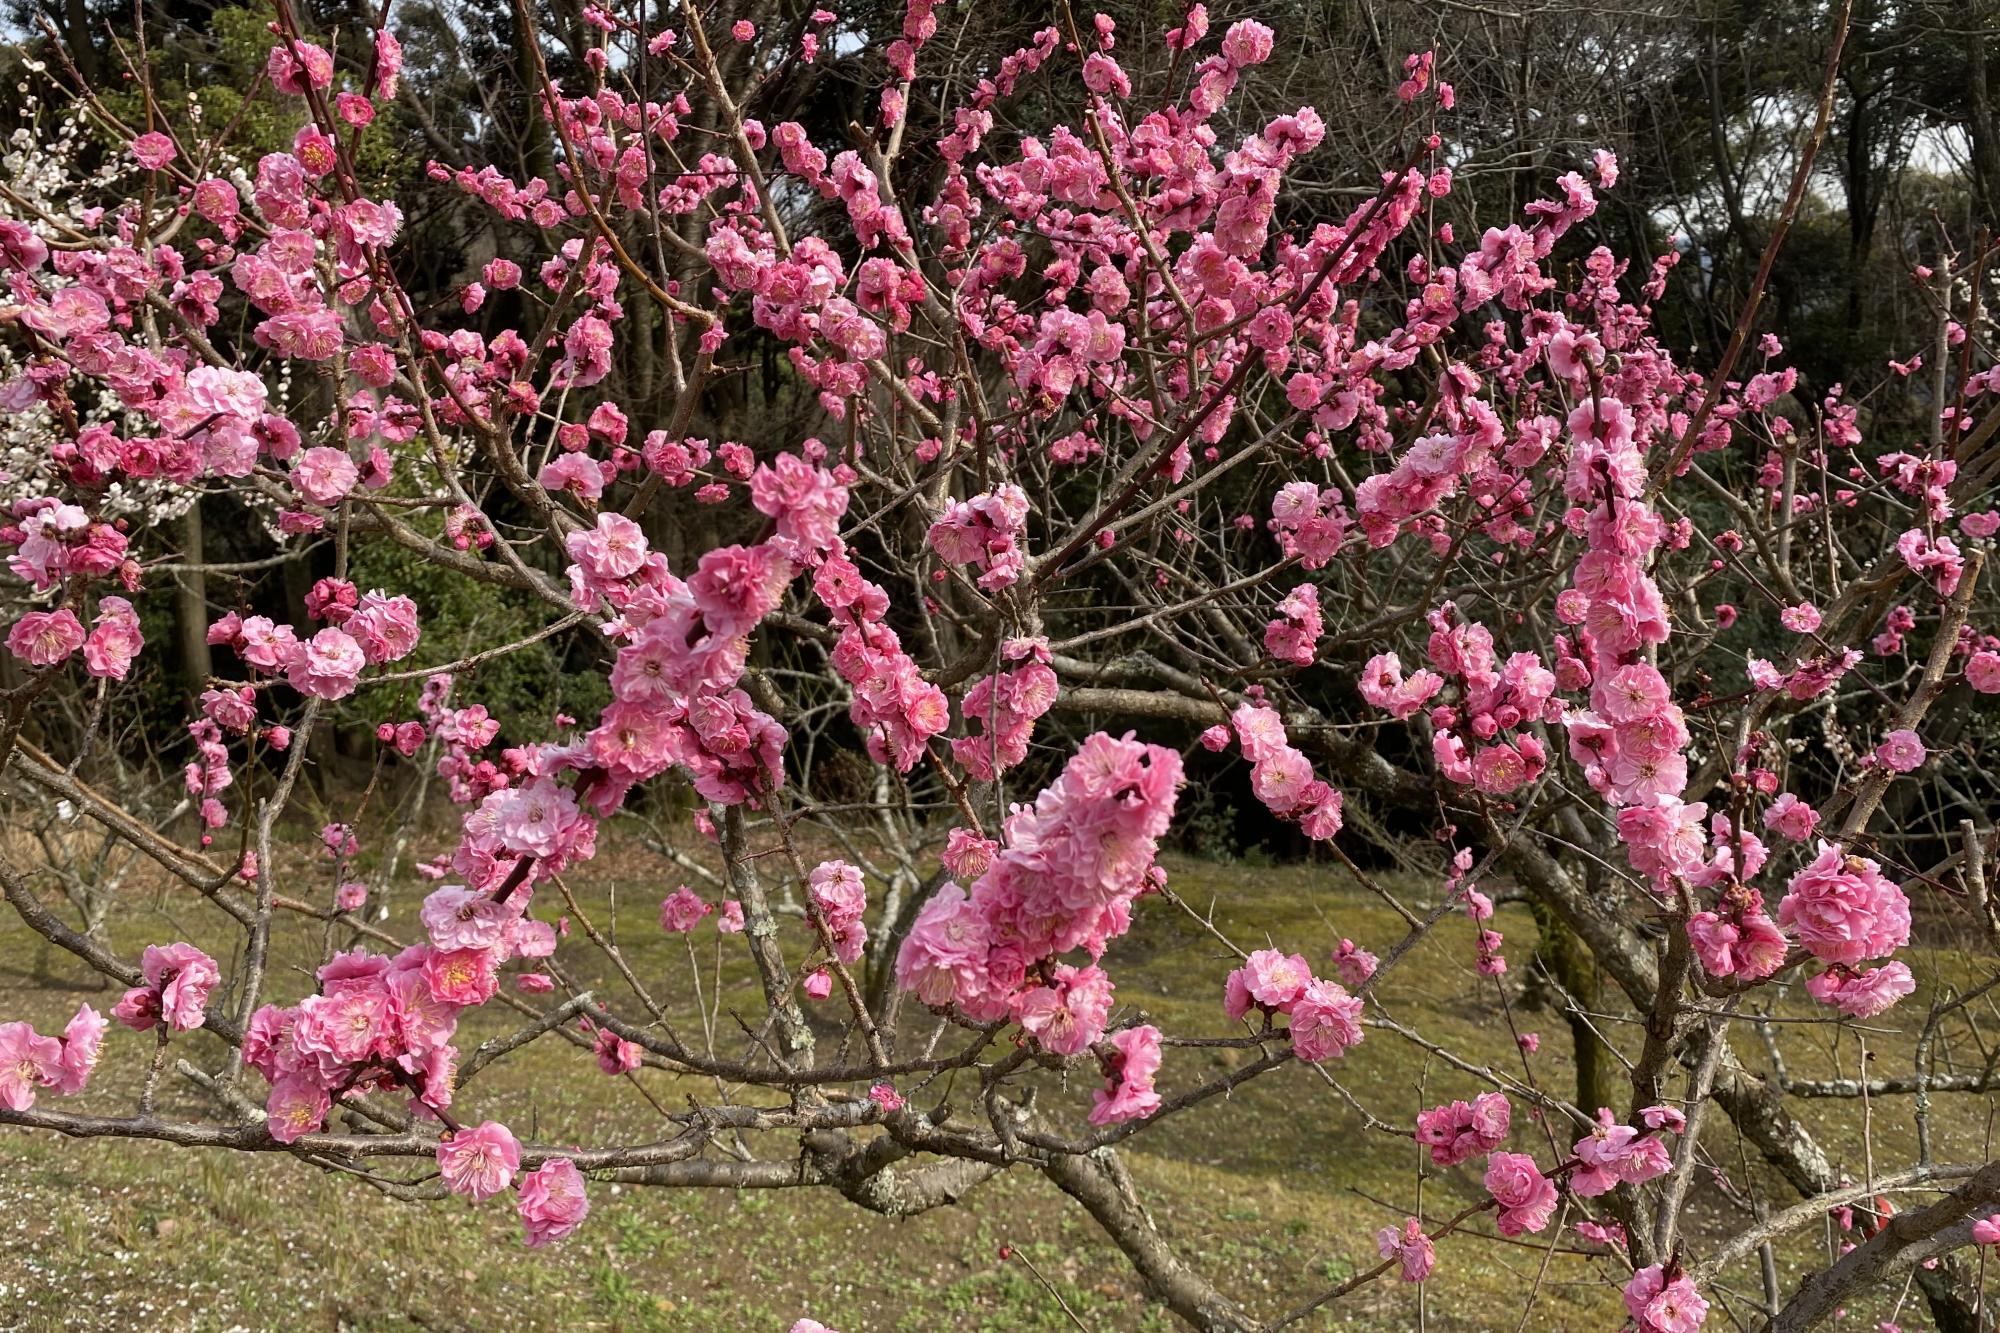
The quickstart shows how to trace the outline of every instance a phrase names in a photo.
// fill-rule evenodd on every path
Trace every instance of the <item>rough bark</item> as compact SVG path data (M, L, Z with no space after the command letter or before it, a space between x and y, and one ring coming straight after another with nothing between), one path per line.
M2000 1201L2000 1163L1989 1164L1937 1203L1894 1216L1877 1234L1807 1280L1789 1302L1765 1325L1766 1333L1803 1333L1828 1321L1842 1302L1863 1288L1893 1281L1926 1259L1968 1243L1971 1221Z
M1056 1155L1042 1165L1044 1175L1089 1212L1143 1277L1151 1294L1191 1326L1205 1333L1249 1333L1257 1324L1175 1254L1139 1200L1114 1150L1106 1147L1086 1156Z
M746 846L741 806L728 808L721 827L725 869L731 886L743 906L746 921L745 936L784 1050L784 1061L793 1069L809 1067L813 1060L815 1042L797 996L794 981L777 940L778 928L756 868L745 857Z

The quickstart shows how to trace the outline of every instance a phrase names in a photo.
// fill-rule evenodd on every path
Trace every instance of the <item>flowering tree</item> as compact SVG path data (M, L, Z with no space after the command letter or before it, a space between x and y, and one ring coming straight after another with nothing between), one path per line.
M1999 1238L2000 1167L1932 1154L1933 1106L1992 1085L1964 1014L2000 972L1937 995L1910 1075L1803 1081L1744 1049L1798 980L1836 1042L1912 994L1913 909L1992 951L1990 781L1941 716L2000 690L2000 645L1981 580L2000 445L1979 288L1990 255L1942 256L1917 275L1939 335L1897 370L1931 387L1929 432L1869 446L1838 388L1805 403L1750 300L1717 367L1682 366L1650 330L1675 254L1639 266L1577 241L1619 168L1604 151L1468 247L1435 214L1449 192L1449 84L1418 54L1393 99L1407 150L1338 218L1287 199L1286 173L1326 132L1312 108L1232 130L1232 97L1273 53L1272 31L1191 8L1159 49L1132 51L1111 21L1068 12L974 79L927 68L940 17L912 0L897 34L853 33L825 10L784 26L587 7L585 45L531 44L551 173L430 169L538 250L533 265L495 257L440 310L398 281L399 202L371 196L358 163L404 72L395 31L313 33L279 0L260 88L288 119L289 148L249 158L222 127L162 116L139 57L129 99L55 64L47 133L17 142L0 198L8 409L39 443L11 470L12 670L0 743L7 775L127 844L237 935L227 960L177 940L126 958L48 905L16 852L0 865L6 899L29 927L127 989L107 1017L85 1004L60 1036L0 1023L0 1125L299 1157L411 1198L509 1196L536 1247L586 1226L590 1185L828 1189L884 1214L923 1214L1003 1171L1039 1171L1093 1216L1170 1310L1201 1329L1260 1327L1224 1275L1196 1272L1151 1219L1117 1147L1295 1061L1323 1067L1365 1039L1407 1042L1489 1087L1414 1119L1350 1101L1372 1131L1415 1138L1439 1167L1484 1161L1485 1199L1383 1230L1380 1263L1260 1326L1285 1327L1373 1281L1424 1282L1468 1221L1604 1247L1642 1333L1687 1333L1727 1298L1734 1318L1802 1330L1863 1289L1919 1283L1941 1323L1977 1327L1977 1299L1948 1252ZM1202 1030L1169 1033L1121 1008L1106 954L1144 899L1190 914L1155 861L1191 765L1245 764L1252 798L1401 916L1408 933L1308 959L1303 941L1230 941ZM284 552L331 551L291 619L228 610L205 628L220 665L186 720L185 807L162 813L87 780L104 712L148 645L132 600L179 554L165 522L203 497L229 496ZM1451 912L1480 921L1476 963L1505 1007L1506 948L1483 885L1515 888L1610 981L1644 1043L1564 1096L1534 1074L1478 1065L1371 1007L1372 988ZM374 913L351 821L324 829L328 873L284 846L314 735L421 684L374 743L440 781L463 819L416 869L438 883L415 912ZM718 930L755 971L765 1010L740 1036L687 1028L676 979L639 975L583 902L600 832L690 787L698 808L658 849L680 886L659 904L662 931ZM478 1070L539 1039L585 1046L609 1076L659 1069L709 1086L641 1142L527 1141L481 1105ZM413 668L427 608L349 575L383 547L538 608L534 629ZM606 703L501 750L477 669L572 631L589 634ZM788 66L868 53L891 73L843 149L745 110ZM1725 1177L1699 1133L1722 1116L1801 1196L1719 1241L1681 1234L1695 1180ZM1846 1181L1791 1109L1798 1096L1913 1100L1918 1152ZM802 433L770 450L697 436L706 403L772 347ZM1348 808L1428 834L1436 906L1412 908L1356 862ZM136 1108L73 1112L114 1020L156 1043ZM1759 1255L1837 1210L1855 1242L1792 1291ZM287 922L326 941L309 989L269 966ZM844 740L868 761L859 798L828 795L812 761ZM35 709L66 697L89 719L67 754L35 744ZM163 1118L153 1096L172 1067L212 1096L211 1118ZM1921 810L1951 841L1928 870L1882 829ZM1839 59L1837 37L1819 120L1765 264L1804 194ZM454 1036L472 1010L514 1015L470 1053ZM1096 1084L1088 1108L1035 1097L1068 1074ZM1225 1075L1175 1060L1189 1046L1241 1050ZM596 951L621 984L584 990L576 958ZM1579 1049L1614 1054L1571 998ZM495 333L471 327L488 302L519 312Z

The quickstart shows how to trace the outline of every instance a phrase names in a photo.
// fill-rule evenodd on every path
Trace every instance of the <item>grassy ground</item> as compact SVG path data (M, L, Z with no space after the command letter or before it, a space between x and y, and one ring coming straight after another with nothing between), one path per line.
M960 1205L906 1221L885 1220L819 1191L650 1190L595 1183L586 1227L552 1250L525 1251L510 1206L402 1202L279 1155L238 1156L0 1131L0 1329L469 1330L473 1329L780 1330L808 1312L845 1332L1077 1327L1020 1256L1027 1256L1089 1330L1171 1328L1088 1217L1037 1176L1017 1172L980 1186ZM1127 1158L1145 1198L1186 1257L1259 1313L1277 1313L1374 1260L1371 1234L1417 1203L1417 1153L1411 1141L1368 1131L1338 1091L1306 1068L1286 1067L1135 1139ZM1466 1235L1445 1242L1437 1275L1423 1290L1379 1282L1330 1307L1305 1328L1606 1330L1619 1324L1615 1263L1573 1250ZM1383 951L1402 933L1394 915L1331 868L1268 869L1173 862L1174 886L1247 947L1271 941L1321 960L1342 935ZM544 1040L493 1067L461 1093L460 1114L502 1119L524 1136L592 1144L648 1132L657 1117L629 1086L602 1078L586 1051ZM1466 1056L1520 1068L1494 982L1473 973L1470 926L1454 916L1388 978L1379 999L1393 1017ZM1184 914L1153 898L1108 961L1122 1005L1138 1005L1174 1032L1220 1032L1223 963L1216 942ZM1379 1030L1328 1074L1379 1116L1408 1125L1418 1107L1475 1091L1474 1084ZM6 913L0 923L0 1014L56 1031L80 999L112 1001ZM604 863L620 890L621 940L641 977L692 1013L687 953L652 921L662 884L640 864L612 854ZM1777 1188L1745 1164L1725 1121L1704 1139L1740 1201L1702 1179L1687 1221L1694 1237L1732 1230L1747 1216L1740 1191ZM208 936L185 898L139 893L120 906L112 939L128 952L144 941ZM152 1039L114 1029L95 1085L66 1108L129 1114ZM1517 1026L1543 1034L1533 1076L1567 1097L1574 1087L1566 1029L1552 1013L1516 1007ZM1834 1047L1803 1024L1778 1029L1793 1076L1854 1071L1855 1036ZM1838 1160L1858 1178L1866 1170L1858 1106L1824 1101L1805 1108ZM1939 1158L1979 1156L1985 1105L1963 1098L1939 1107ZM1908 1160L1908 1099L1874 1108L1872 1148L1879 1169ZM1427 1218L1482 1196L1475 1172L1463 1168L1433 1173L1422 1189ZM1172 1051L1160 1082L1170 1094L1226 1067L1234 1052ZM1525 909L1501 909L1516 984L1529 969L1536 936ZM571 938L560 956L609 995L619 983L584 940ZM320 941L298 938L274 988L299 995ZM1905 1070L1912 1032L1870 1034L1880 1073ZM723 1015L756 1012L746 976L733 964L722 972ZM1815 1234L1780 1254L1788 1284L1828 1243ZM669 1106L703 1091L648 1070L639 1077ZM1963 973L1959 956L1931 949L1918 966L1929 982ZM163 1112L214 1114L186 1084L166 1088ZM1046 1090L1056 1108L1087 1106L1088 1075ZM1549 1159L1547 1136L1518 1113L1514 1147ZM481 1012L460 1031L463 1049L510 1026ZM1914 1028L1927 1008L1929 989L1875 1026ZM213 1066L221 1048L197 1033L176 1053ZM387 929L414 936L414 896L399 902ZM1851 1326L1870 1327L1895 1301L1854 1306ZM711 931L702 930L703 985L713 994ZM583 905L608 926L612 903L601 895ZM1747 1031L1737 1045L1754 1065L1764 1056ZM1522 1306L1546 1260L1532 1312Z

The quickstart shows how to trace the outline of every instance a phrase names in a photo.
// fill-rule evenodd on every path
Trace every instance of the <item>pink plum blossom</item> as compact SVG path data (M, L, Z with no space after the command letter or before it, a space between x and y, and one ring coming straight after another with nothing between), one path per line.
M1637 1270L1622 1291L1627 1311L1643 1333L1696 1333L1706 1319L1708 1305L1687 1276L1678 1272L1669 1279L1658 1264Z
M48 667L60 664L84 644L86 636L82 625L67 607L51 612L29 612L16 621L7 635L7 647L15 657L35 667Z
M1875 752L1875 757L1887 767L1898 773L1910 772L1923 765L1926 757L1926 748L1914 730L1898 729L1886 733Z
M128 990L112 1011L112 1016L125 1025L139 1031L149 1030L163 1020L173 1032L186 1032L202 1026L209 993L220 981L220 973L213 959L195 947L184 942L165 946L147 946L143 952L141 969L145 984Z
M520 1145L512 1133L502 1124L488 1120L473 1128L460 1131L441 1141L436 1152L439 1170L449 1191L480 1202L507 1189L521 1165Z
M1102 1057L1108 1084L1094 1093L1095 1103L1089 1117L1092 1124L1103 1125L1147 1117L1160 1107L1161 1101L1152 1083L1161 1062L1160 1033L1156 1027L1145 1025L1120 1030L1108 1039L1109 1050Z
M683 884L661 902L660 919L662 929L671 933L684 934L693 930L700 920L714 910L713 906L702 899Z
M1557 1201L1556 1187L1539 1171L1532 1158L1524 1154L1496 1152L1490 1156L1484 1180L1487 1191L1500 1208L1496 1224L1503 1235L1517 1236L1525 1232L1539 1232L1547 1226Z
M12 1111L24 1111L33 1107L37 1088L55 1085L63 1075L63 1044L58 1039L37 1035L27 1022L0 1023L0 1105Z
M1794 930L1802 946L1826 962L1848 964L1883 957L1908 943L1911 923L1908 900L1898 886L1881 874L1880 867L1871 859L1849 855L1834 843L1820 842L1818 856L1793 878L1779 906L1778 921Z
M1402 1280L1411 1283L1424 1282L1435 1268L1436 1258L1433 1242L1423 1231L1419 1219L1409 1218L1398 1228L1383 1228L1376 1233L1377 1249L1383 1259L1392 1259L1398 1262Z
M538 1248L566 1237L582 1224L590 1209L583 1178L572 1160L552 1157L536 1169L522 1176L518 1191L517 1209L524 1226L528 1247Z

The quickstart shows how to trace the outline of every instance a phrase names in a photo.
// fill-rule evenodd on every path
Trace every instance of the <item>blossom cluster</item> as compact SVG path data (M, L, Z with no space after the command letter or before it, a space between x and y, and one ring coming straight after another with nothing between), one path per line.
M989 782L1026 758L1037 720L1055 704L1059 688L1058 678L1050 663L1046 638L1008 640L1002 645L1001 660L1015 664L989 675L981 676L964 694L959 707L970 734L953 739L950 746L953 759L975 780Z
M1418 1113L1416 1140L1428 1147L1432 1161L1438 1166L1451 1166L1491 1152L1506 1140L1511 1124L1511 1105L1501 1093L1482 1093L1471 1102L1457 1101Z
M1314 1063L1342 1057L1348 1049L1362 1042L1361 1016L1364 1002L1336 982L1315 977L1303 955L1286 955L1275 949L1254 950L1240 967L1231 971L1225 982L1225 1009L1232 1022L1241 1022L1254 1008L1268 1017L1279 1014L1287 1015L1293 1051L1299 1059Z
M537 1169L522 1174L522 1148L515 1136L502 1124L490 1120L472 1128L456 1130L440 1142L436 1155L440 1175L449 1191L479 1203L514 1187L528 1247L539 1248L569 1235L582 1223L590 1210L583 1178L573 1161L563 1157L550 1157Z
M191 944L179 942L164 946L149 945L143 950L141 964L143 984L127 990L111 1011L112 1018L135 1031L147 1031L162 1023L172 1032L188 1032L203 1026L209 995L222 979L214 959Z
M107 1021L87 1004L80 1006L59 1037L40 1036L29 1023L16 1021L0 1023L0 1107L22 1112L34 1106L38 1088L52 1088L61 1095L74 1095L84 1089L99 1060Z
M1105 953L1165 874L1156 861L1184 773L1176 750L1097 732L989 837L973 810L1027 755L1071 668L1041 624L1043 583L1133 549L1120 507L1155 485L1174 541L1209 470L1269 448L1279 490L1243 503L1233 539L1267 557L1227 697L1213 689L1203 747L1241 753L1256 801L1317 843L1341 832L1344 794L1316 774L1288 688L1320 662L1336 575L1403 541L1437 567L1579 550L1534 651L1513 645L1530 616L1472 618L1473 590L1409 610L1424 653L1362 650L1361 700L1416 731L1453 804L1518 809L1566 754L1604 806L1631 870L1688 941L1706 982L1758 982L1811 957L1808 993L1846 1017L1871 1018L1913 991L1910 903L1881 863L1822 840L1770 913L1755 881L1774 857L1804 859L1821 814L1779 781L1778 741L1755 730L1716 760L1734 804L1686 799L1708 689L1663 649L1699 617L1702 576L1678 582L1668 560L1705 539L1726 572L1746 539L1697 531L1657 490L1798 389L1778 366L1707 391L1647 331L1672 256L1627 300L1625 267L1599 247L1560 285L1557 251L1619 176L1609 152L1468 246L1398 243L1454 185L1435 135L1349 214L1293 230L1279 205L1287 174L1328 132L1315 109L1223 116L1275 34L1246 18L1212 42L1198 4L1167 37L1183 90L1160 101L1137 92L1107 15L1083 33L1037 30L945 113L932 188L906 205L870 144L828 154L800 122L720 117L607 76L625 41L680 68L685 36L588 8L584 73L538 99L564 149L559 177L516 182L495 166L428 169L496 218L554 236L536 264L491 258L449 303L468 318L510 290L550 313L542 333L427 325L393 273L404 208L359 188L356 148L402 72L397 39L373 33L364 74L280 27L265 66L283 146L240 165L155 129L128 142L106 182L143 172L145 200L0 225L6 323L31 349L0 405L61 421L0 531L27 598L5 644L45 684L67 671L124 682L147 645L132 601L149 566L114 498L131 485L242 495L289 553L325 532L342 554L290 624L243 609L207 627L248 679L202 682L182 781L208 835L228 822L233 758L290 749L281 682L315 719L420 645L418 603L346 578L348 537L383 534L571 611L607 649L609 704L520 743L439 672L377 742L407 760L429 748L460 822L448 849L423 864L422 941L392 953L333 953L295 1004L259 1007L242 1035L243 1058L269 1080L265 1128L288 1146L323 1131L336 1105L364 1094L408 1095L450 1191L479 1202L513 1190L530 1246L568 1235L589 1209L577 1163L452 1118L460 1016L501 991L551 992L561 928L534 915L553 878L593 858L601 825L671 772L711 806L779 810L791 737L751 654L775 628L798 632L871 760L905 777L930 764L967 823L945 834L946 872L897 948L895 982L922 1003L1017 1042L1025 1064L1098 1070L1090 1122L1123 1125L1175 1109L1155 1087L1168 1038L1119 1011ZM1503 1235L1544 1231L1562 1194L1591 1199L1666 1173L1680 1113L1650 1106L1629 1126L1604 1109L1556 1167L1505 1150L1512 1108L1497 1092L1420 1113L1415 1135L1440 1167L1480 1158ZM773 452L694 436L683 415L639 437L621 355L659 341L626 307L638 287L695 360L684 402L695 405L748 326L775 345L808 409L847 428ZM1357 1046L1376 955L1343 938L1321 978L1303 955L1258 948L1224 982L1224 1012L1317 1064ZM1844 475L1899 499L1892 565L1924 603L1956 597L2000 516L1957 513L1958 461L1898 450ZM1753 710L1827 701L1867 655L1825 638L1830 614L1788 590L1781 663L1741 654ZM202 1026L223 972L210 955L185 943L150 947L112 1018L163 1040ZM871 939L862 869L833 859L800 873L815 942L799 986L821 1000ZM0 1105L87 1081L105 1023L86 1005L61 1039L0 1023ZM1081 490L1093 459L1123 478L1065 552L1033 552L1039 464ZM663 486L743 516L742 539L669 562L648 504ZM1690 1333L1708 1307L1673 1260L1637 1270L1623 1296L1641 1333ZM887 48L877 127L894 136L939 20L932 0L910 0ZM1016 129L1009 110L1029 75L1073 59L1086 128ZM1492 901L1469 881L1474 854L1446 827L1445 901L1473 919L1480 974L1506 973ZM533 567L468 485L482 467L545 531L560 579ZM1871 782L1936 763L1915 723L1900 718L1851 750ZM663 931L743 933L744 908L678 886L659 903ZM608 1076L635 1073L645 1055L601 1014L563 1025ZM980 649L929 669L905 642L974 606ZM336 821L324 832L337 913L365 904L353 830ZM1830 449L1857 445L1856 409L1834 392L1803 462L1838 479ZM666 219L688 274L650 278L618 239ZM1967 629L1949 649L1970 689L2000 694L2000 643ZM1408 1282L1434 1271L1434 1242L1416 1217L1376 1238ZM1400 103L1453 101L1426 52L1405 61ZM790 236L777 200L813 202L842 235ZM1870 647L1901 655L1922 617L1896 603ZM885 1080L851 1103L869 1117L903 1115L903 1097ZM1771 449L1758 479L1768 508L1800 454ZM922 349L947 343L991 373L924 363ZM836 16L817 11L798 34L809 64ZM307 378L328 397L309 426L290 385ZM1796 496L1787 523L1858 495ZM163 238L147 212L162 191L180 219ZM1484 340L1460 354L1446 335L1481 321ZM864 567L919 594L902 606ZM900 499L854 503L887 478ZM259 883L254 854L227 873Z
M1218 751L1226 747L1232 731L1244 757L1251 763L1251 792L1271 812L1296 823L1306 836L1320 842L1334 837L1342 827L1343 793L1313 775L1311 760L1289 740L1280 713L1261 703L1247 702L1234 709L1229 729L1218 725L1204 733L1202 743L1208 749Z
M1002 847L968 889L948 881L924 904L897 954L896 980L929 1006L953 1006L975 1023L1014 1021L1054 1054L1076 1054L1102 1041L1111 1003L1111 982L1096 964L1109 942L1129 929L1133 900L1164 876L1153 862L1158 840L1171 821L1182 770L1175 751L1099 733L1088 738L1032 806L1016 806L1006 821ZM1149 1042L1142 1027L1113 1034L1117 1071L1106 1115L1143 1115L1158 1059L1157 1032ZM1094 961L1082 967L1057 962L1060 955L1080 948Z
M815 866L808 876L807 894L823 928L834 955L841 963L850 965L859 961L867 940L867 927L864 919L867 903L865 884L860 870L844 861L830 860Z
M430 943L413 945L392 956L355 951L339 954L317 971L318 990L293 1006L263 1005L252 1016L243 1041L245 1060L272 1084L266 1110L271 1135L285 1143L322 1128L334 1101L353 1092L375 1088L409 1092L414 1111L434 1117L452 1105L458 1050L452 1043L462 1010L487 1002L498 991L500 966L511 959L548 957L557 945L555 928L523 915L531 895L524 892L502 901L459 885L446 885L426 897L420 915Z
M1458 687L1459 705L1435 705L1428 711L1433 731L1433 755L1443 776L1495 796L1506 796L1538 778L1547 766L1546 748L1530 728L1560 716L1554 700L1558 680L1534 653L1516 652L1503 663L1497 660L1492 633L1483 623L1459 621L1454 604L1446 603L1431 612L1427 653L1436 673L1420 671L1406 681L1394 681L1395 660L1372 659L1363 675L1362 693L1378 706L1405 709L1416 694L1430 690L1430 680Z
M1022 544L1031 504L1020 486L1009 483L989 493L976 496L967 501L948 501L940 518L929 527L928 543L949 563L974 565L980 571L976 581L982 589L997 590L1016 583L1025 570L1026 554Z
M1275 616L1267 623L1264 635L1265 650L1275 659L1298 666L1310 666L1316 658L1316 644L1324 631L1317 588L1310 584L1300 584L1278 602Z
M308 599L308 611L326 625L303 639L293 625L276 623L264 616L243 617L231 611L208 628L208 642L232 648L253 673L278 676L303 695L330 701L345 699L358 688L365 668L401 660L414 650L420 638L417 605L408 597L375 590L358 596L350 583L323 579Z

